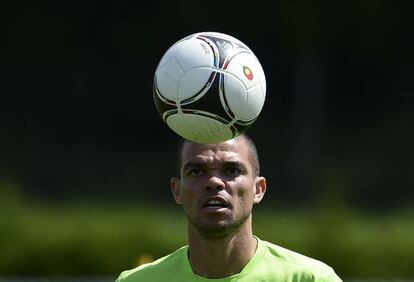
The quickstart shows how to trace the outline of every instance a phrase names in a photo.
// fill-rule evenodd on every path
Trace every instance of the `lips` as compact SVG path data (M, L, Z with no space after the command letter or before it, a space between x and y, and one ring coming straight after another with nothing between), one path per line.
M201 205L203 208L216 209L225 208L229 208L230 206L229 202L224 198L220 196L214 196L212 197L208 197L203 200Z

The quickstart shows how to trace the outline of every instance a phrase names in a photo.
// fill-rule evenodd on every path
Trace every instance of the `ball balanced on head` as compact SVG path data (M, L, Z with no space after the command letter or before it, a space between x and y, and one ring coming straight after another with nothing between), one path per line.
M248 129L255 121L259 115L264 104L266 91L266 82L263 68L252 50L239 40L229 35L216 32L200 32L188 36L176 42L165 52L160 61L155 72L153 90L155 105L163 120L173 131L184 138L197 143L217 143L232 139Z

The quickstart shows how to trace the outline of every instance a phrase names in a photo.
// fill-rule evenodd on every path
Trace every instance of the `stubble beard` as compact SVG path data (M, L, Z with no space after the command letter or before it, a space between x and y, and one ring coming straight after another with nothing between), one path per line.
M234 219L219 220L213 223L204 223L203 220L198 217L194 219L195 218L191 218L186 212L187 221L188 219L188 224L192 225L202 237L213 239L220 239L228 236L237 232L240 228L248 219L251 215L252 211L251 210L240 218L233 220Z

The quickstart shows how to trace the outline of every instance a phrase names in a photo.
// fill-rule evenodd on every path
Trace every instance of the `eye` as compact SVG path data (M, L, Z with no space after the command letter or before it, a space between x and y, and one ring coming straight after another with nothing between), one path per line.
M230 175L234 176L242 174L242 172L240 168L236 167L229 167L227 168L226 169L226 173Z
M202 170L198 168L195 168L188 170L187 175L192 176L198 176L202 174Z

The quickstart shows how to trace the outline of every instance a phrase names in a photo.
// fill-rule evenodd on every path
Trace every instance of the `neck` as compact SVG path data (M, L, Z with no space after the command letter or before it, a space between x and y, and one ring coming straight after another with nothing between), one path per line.
M230 276L241 272L242 270L254 255L257 247L257 241L253 236L251 226L251 217L246 223L233 233L219 238L202 235L190 225L189 228L189 260L194 273L203 277L210 278L221 278Z

